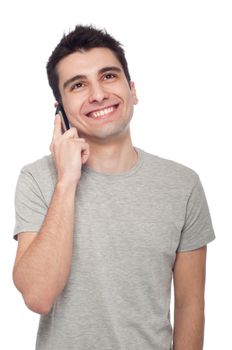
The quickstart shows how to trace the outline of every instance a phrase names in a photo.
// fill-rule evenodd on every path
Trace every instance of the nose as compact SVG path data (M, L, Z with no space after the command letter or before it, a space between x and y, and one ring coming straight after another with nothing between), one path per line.
M106 99L108 99L109 95L108 93L99 82L97 82L91 85L91 87L89 97L89 103L97 102L101 102Z

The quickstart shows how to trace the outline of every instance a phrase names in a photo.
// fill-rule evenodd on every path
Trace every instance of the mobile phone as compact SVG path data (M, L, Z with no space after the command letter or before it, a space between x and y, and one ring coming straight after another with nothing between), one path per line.
M70 130L70 126L67 116L61 103L59 103L56 109L56 110L55 114L59 114L61 116L62 126L62 131L64 132L68 130L69 128Z

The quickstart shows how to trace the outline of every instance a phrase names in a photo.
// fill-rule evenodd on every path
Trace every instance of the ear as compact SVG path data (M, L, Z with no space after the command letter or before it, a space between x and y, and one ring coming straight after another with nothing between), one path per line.
M130 87L133 101L133 103L135 106L138 102L138 100L135 87L135 83L131 81L130 83Z

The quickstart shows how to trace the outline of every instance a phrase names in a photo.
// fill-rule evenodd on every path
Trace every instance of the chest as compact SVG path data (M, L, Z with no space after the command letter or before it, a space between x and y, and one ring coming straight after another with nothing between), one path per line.
M133 186L122 184L115 186L95 186L90 184L84 189L80 188L77 194L74 241L76 251L79 251L79 255L86 253L86 257L96 255L95 258L100 261L104 261L104 264L115 264L124 266L144 264L160 264L161 261L171 267L175 259L176 250L178 246L185 215L185 204L184 197L181 192L174 188L162 188L154 183L150 182L149 186L144 183L133 184Z

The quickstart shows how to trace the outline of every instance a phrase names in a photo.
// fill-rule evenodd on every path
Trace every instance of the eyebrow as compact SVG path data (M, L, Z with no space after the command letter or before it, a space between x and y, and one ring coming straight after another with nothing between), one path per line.
M76 75L69 79L65 81L63 85L63 89L64 89L69 85L75 81L85 79L87 79L87 77L88 76L80 74L82 75ZM120 73L122 72L122 69L116 66L107 66L109 67L105 67L101 68L98 72L98 75L100 75L106 72L111 71L117 72Z

